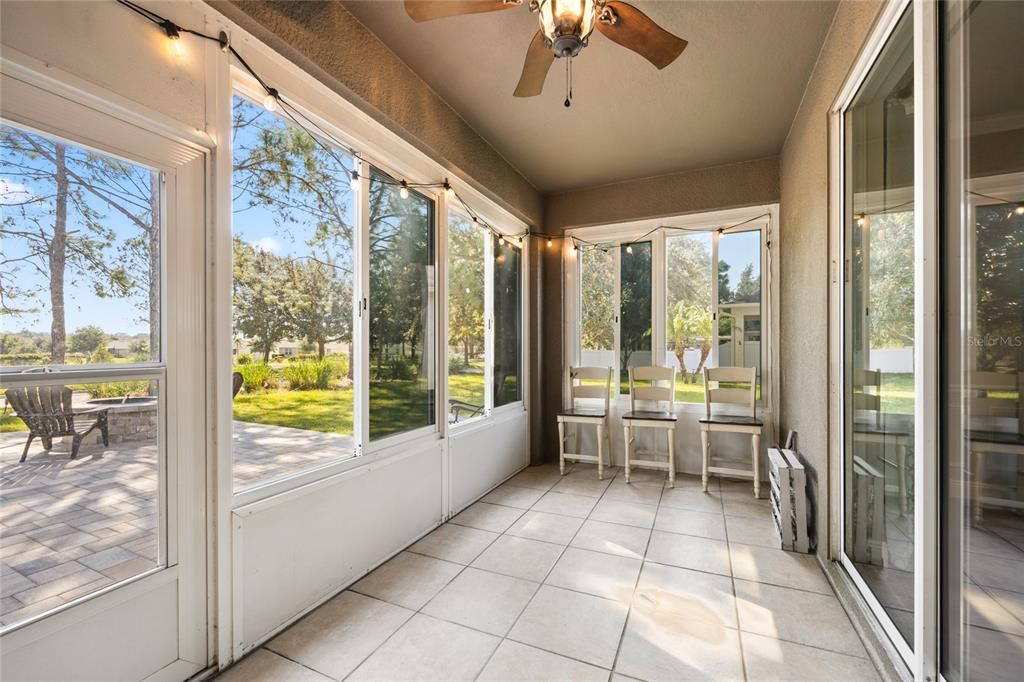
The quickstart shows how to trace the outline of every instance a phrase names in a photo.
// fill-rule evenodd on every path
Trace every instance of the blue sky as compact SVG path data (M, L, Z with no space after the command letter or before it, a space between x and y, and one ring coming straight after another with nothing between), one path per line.
M69 334L81 326L97 325L110 334L148 334L148 304L144 284L126 297L99 297L92 288L89 275L72 266L66 271L65 302L66 328ZM279 224L273 211L264 205L249 206L249 193L236 191L232 230L245 241L276 255L296 258L311 255L312 251L308 244L315 234L316 223L307 216L298 215L298 221ZM14 219L16 230L31 226L11 204L18 204L35 197L52 197L56 189L52 181L26 178L24 173L12 172L12 163L24 164L38 170L52 169L52 165L46 160L30 160L23 155L13 156L4 150L0 175L0 214L5 219ZM51 321L47 276L27 263L18 267L15 280L21 288L35 289L39 292L32 300L24 299L14 302L19 308L39 308L34 312L0 317L0 330L5 332L30 331L49 332ZM129 220L110 208L102 199L87 195L81 210L69 206L68 230L82 232L83 224L82 211L93 211L103 216L100 222L112 235L111 245L105 249L105 261L117 261L117 251L128 240L139 236L140 232ZM282 119L247 101L241 101L242 113L247 119L256 116L259 126L250 126L240 131L235 145L250 146L257 140L258 127L287 125ZM6 260L24 257L29 251L29 243L21 237L6 237L0 247ZM33 213L47 232L52 231L52 212L54 203L51 199L39 203ZM351 225L352 202L348 200L348 219ZM339 184L348 193L347 181ZM138 166L140 175L146 171ZM45 142L44 136L34 136Z

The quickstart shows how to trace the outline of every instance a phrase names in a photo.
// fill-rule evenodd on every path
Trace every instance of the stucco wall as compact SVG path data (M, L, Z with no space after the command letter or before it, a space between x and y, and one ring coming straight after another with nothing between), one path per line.
M549 195L545 202L545 230L550 234L559 234L567 228L604 224L779 202L780 192L778 158L769 158L652 177ZM557 458L557 426L554 415L561 406L563 278L560 241L550 248L539 244L543 298L541 315L543 396L541 447L547 459Z
M840 3L782 151L780 170L781 189L780 228L781 347L780 352L781 386L780 424L783 435L789 428L797 431L800 452L812 468L819 554L828 551L824 533L827 527L829 419L828 368L829 265L828 250L828 112L876 18L883 2L865 1Z
M480 191L529 224L540 225L542 202L536 189L469 126L467 122L371 32L338 2L296 2L240 0L211 0L209 4L274 49L353 102L371 116L471 183Z

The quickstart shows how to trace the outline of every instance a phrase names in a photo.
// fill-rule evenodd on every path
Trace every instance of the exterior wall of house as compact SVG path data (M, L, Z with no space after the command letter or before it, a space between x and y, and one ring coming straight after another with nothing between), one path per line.
M828 486L829 439L828 322L829 271L828 130L827 114L883 4L873 1L840 3L782 151L780 170L781 189L780 232L781 346L780 350L781 392L780 426L782 435L790 429L797 431L799 451L810 467L819 541L817 550L823 555L827 552Z
M780 199L779 163L777 158L769 158L663 175L550 195L546 198L544 228L547 233L557 235L569 228L629 221L772 203ZM557 458L557 426L554 414L561 408L563 275L561 261L561 242L556 242L549 248L535 240L543 292L543 304L540 318L543 391L541 415L542 425L535 437L542 440L534 446L535 457L539 448L547 458Z

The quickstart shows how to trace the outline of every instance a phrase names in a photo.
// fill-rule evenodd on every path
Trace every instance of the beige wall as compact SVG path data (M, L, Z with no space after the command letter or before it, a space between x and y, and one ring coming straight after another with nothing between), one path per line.
M841 2L782 151L780 172L781 184L780 245L781 327L780 361L781 375L780 431L797 430L799 450L813 470L819 553L826 553L825 533L828 516L828 437L829 419L828 370L828 294L828 112L880 10L882 2Z
M780 195L778 158L770 158L664 175L549 195L545 202L545 230L550 234L560 234L567 228L646 219L778 202ZM541 317L541 344L543 388L542 432L534 436L542 440L535 446L534 455L538 458L537 447L541 448L540 458L557 458L557 427L554 416L561 405L562 349L562 272L559 241L551 249L538 242L540 274L543 290Z

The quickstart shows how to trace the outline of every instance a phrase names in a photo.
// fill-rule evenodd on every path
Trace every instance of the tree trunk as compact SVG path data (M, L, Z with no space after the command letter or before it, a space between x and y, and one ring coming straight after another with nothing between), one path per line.
M681 344L677 344L675 350L675 354L680 364L680 368L681 376L685 382L686 379L686 372L687 374L685 359L684 360L685 348Z
M64 300L64 280L66 261L68 189L69 185L65 156L66 146L56 142L54 155L56 192L53 236L50 243L49 256L49 267L50 271L49 284L52 314L51 325L51 355L50 360L52 364L65 364L66 351L65 307Z
M701 351L700 359L697 367L694 372L694 379L696 380L698 373L702 372L703 369L710 352L710 345L706 344L702 346Z
M161 246L161 175L155 171L152 175L150 195L150 225L148 231L149 275L148 292L150 336L150 359L159 360L162 354L160 346L161 337L160 294Z
M326 342L322 339L317 340L318 358L319 360L323 360L325 356L325 348Z
M468 341L464 343L464 355L465 365L468 367L470 363L470 347Z

